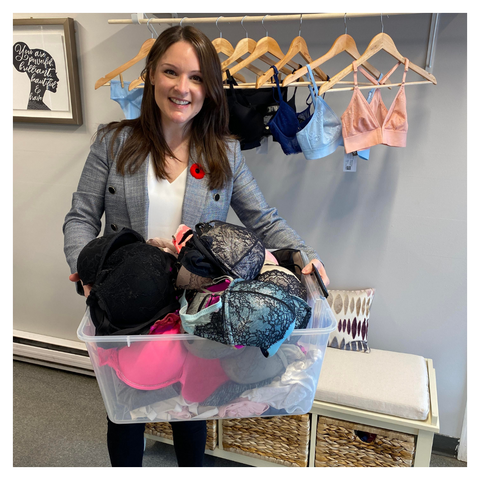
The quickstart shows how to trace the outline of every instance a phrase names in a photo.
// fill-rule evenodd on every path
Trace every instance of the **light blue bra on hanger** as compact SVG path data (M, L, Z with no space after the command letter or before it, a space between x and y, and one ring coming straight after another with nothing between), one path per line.
M121 107L126 119L134 119L140 117L141 106L143 95L143 88L138 88L132 89L132 91L128 91L128 88L131 82L123 82L123 88L119 80L111 80L110 91L110 98L118 103Z
M341 121L330 107L318 93L318 90L314 79L311 67L307 63L308 74L313 87L314 93L312 96L315 110L307 125L300 131L296 134L298 142L306 159L310 160L322 158L329 155L335 151L337 147L343 145L342 129L342 125Z

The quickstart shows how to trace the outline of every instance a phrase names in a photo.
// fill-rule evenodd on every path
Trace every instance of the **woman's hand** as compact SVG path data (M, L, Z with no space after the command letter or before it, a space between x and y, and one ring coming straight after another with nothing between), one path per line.
M83 285L83 283L82 282L85 297L88 297L92 288L91 285ZM75 273L70 275L69 278L70 281L75 282L81 281L79 276L77 272Z
M314 259L309 263L302 269L302 273L306 275L313 273L313 264L315 265L326 287L328 286L330 282L325 269L323 265L318 259Z

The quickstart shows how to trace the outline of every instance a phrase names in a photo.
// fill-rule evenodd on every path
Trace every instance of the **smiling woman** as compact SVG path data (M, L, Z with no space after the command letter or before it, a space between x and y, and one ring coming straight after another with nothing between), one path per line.
M192 26L182 27L178 26L165 30L150 49L142 75L145 79L144 93L139 121L130 121L114 122L108 125L102 134L114 130L114 138L126 126L134 127L132 134L128 139L118 159L118 165L121 172L127 171L133 173L142 165L146 157L150 154L157 178L173 181L185 167L191 152L195 151L197 161L205 171L209 171L208 181L210 188L220 188L230 179L232 174L227 157L226 141L233 140L228 130L228 110L222 84L220 62L216 51L209 39L201 32Z
M181 132L185 130L194 116L198 114L203 105L205 97L205 90L199 61L193 46L183 40L172 45L161 58L154 72L150 72L150 79L154 89L156 103L162 114L162 125L165 136L175 135L175 131L182 127Z
M77 270L77 258L84 247L101 233L101 219L105 213L105 237L128 227L151 240L150 244L168 245L176 252L170 238L182 224L192 229L198 224L214 220L225 222L231 206L242 223L254 232L268 249L290 248L304 251L310 262L302 271L310 275L314 263L328 286L328 277L318 256L265 200L243 157L239 143L228 131L228 107L222 84L221 67L217 52L208 38L196 28L176 26L165 30L157 39L149 52L143 74L145 81L140 117L111 123L100 128L93 144L64 224L65 252L71 271L70 280L76 282L79 293L89 296L90 290L95 294L95 284L82 286ZM108 421L107 440L112 466L142 466L144 424L118 424ZM206 437L206 421L172 422L175 450L179 466L202 466Z
M205 90L199 60L192 45L184 41L179 41L171 46L160 59L155 70L150 72L150 80L154 88L155 101L161 113L161 123L164 136L173 154L168 156L165 160L167 173L170 181L174 181L182 172L188 163L190 130L192 120L202 109L205 97Z

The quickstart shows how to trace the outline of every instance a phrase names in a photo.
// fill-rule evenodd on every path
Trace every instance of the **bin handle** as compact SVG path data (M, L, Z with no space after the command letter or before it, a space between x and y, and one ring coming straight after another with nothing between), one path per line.
M313 271L312 269L312 274L316 279L320 287L325 298L327 298L329 295L328 291L320 275L316 266L312 263Z

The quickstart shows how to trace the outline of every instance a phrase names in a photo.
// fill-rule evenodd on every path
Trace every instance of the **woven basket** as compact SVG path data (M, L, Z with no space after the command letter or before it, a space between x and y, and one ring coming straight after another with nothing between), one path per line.
M394 431L319 416L316 439L315 462L315 467L412 467L415 449L415 436ZM361 440L355 431L365 432L371 435L367 442Z
M310 428L309 414L294 416L282 416L255 418L227 419L222 421L222 429L223 449L229 451L287 466L306 467L308 462L308 452Z
M160 422L156 423L146 423L145 433L147 434L154 435L172 440L173 438L172 429L170 423L166 422ZM217 420L207 420L207 430L206 449L212 451L216 448L217 444Z

